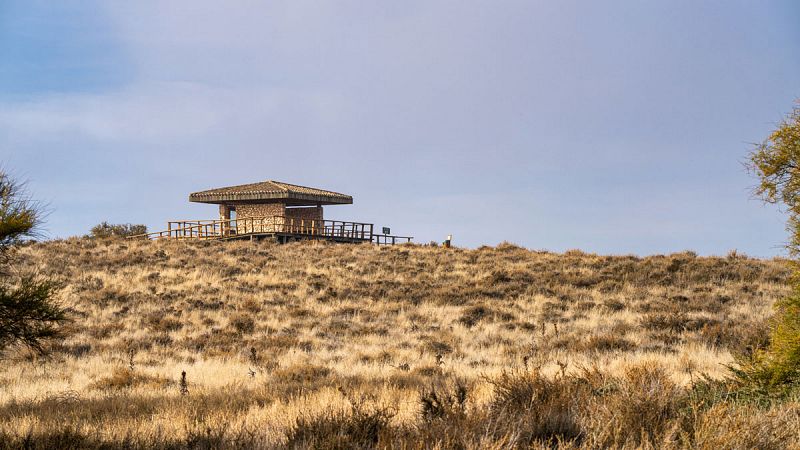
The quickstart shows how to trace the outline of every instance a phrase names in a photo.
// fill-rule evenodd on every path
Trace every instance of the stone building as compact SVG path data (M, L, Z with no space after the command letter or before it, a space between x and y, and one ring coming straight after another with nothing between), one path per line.
M190 194L189 198L191 202L218 204L220 220L256 218L281 217L287 220L292 219L302 219L323 220L323 205L346 204L352 204L353 200L351 196L335 192L270 180L263 182L211 189Z
M324 219L323 205L353 204L352 196L335 192L270 180L257 183L217 188L189 194L190 202L216 204L219 209L219 219L168 221L166 230L144 234L134 237L152 239L218 239L222 240L241 239L274 239L280 243L304 240L323 240L335 242L390 244L411 242L414 237L390 235L387 227L382 234L374 234L374 223Z

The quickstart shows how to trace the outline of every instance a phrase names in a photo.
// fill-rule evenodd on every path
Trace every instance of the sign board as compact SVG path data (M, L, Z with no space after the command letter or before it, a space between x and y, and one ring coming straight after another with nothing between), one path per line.
M389 227L382 227L382 230L383 234L387 235L391 232Z

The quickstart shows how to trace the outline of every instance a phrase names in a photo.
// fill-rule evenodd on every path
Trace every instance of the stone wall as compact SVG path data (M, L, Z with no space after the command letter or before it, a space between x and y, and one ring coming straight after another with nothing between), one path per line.
M285 204L271 203L267 204L239 204L235 205L238 233L269 232L282 231L283 218L274 218L274 216L284 216ZM268 219L255 221L241 220L249 218L257 218L259 219L266 218Z
M235 205L236 214L236 218L259 217L284 216L285 205L277 203L269 203L267 204L241 204Z
M235 207L236 215L236 232L241 234L257 232L288 232L317 233L323 230L323 224L310 219L323 220L323 206L309 207L300 207L286 208L285 204L275 203L266 204L248 204L220 205L220 215L224 217L230 206ZM251 218L255 220L246 220Z
M285 208L285 216L288 220L290 218L297 219L310 219L323 220L323 210L322 206L317 206L315 207L303 207Z

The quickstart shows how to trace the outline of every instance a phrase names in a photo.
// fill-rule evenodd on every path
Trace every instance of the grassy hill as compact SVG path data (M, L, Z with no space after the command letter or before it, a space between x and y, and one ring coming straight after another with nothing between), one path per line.
M789 292L784 261L752 259L734 254L719 258L698 257L690 252L661 256L601 256L574 251L563 254L530 251L511 245L471 250L409 246L381 248L369 245L156 242L72 239L27 245L18 252L25 265L64 282L61 300L72 308L73 332L46 361L21 352L9 352L0 369L0 447L58 445L187 448L250 447L343 448L385 446L413 448L534 447L556 442L563 447L768 447L783 448L800 438L800 408L796 402L757 405L728 395L729 384L703 379L723 379L734 354L746 354L765 342L772 302Z

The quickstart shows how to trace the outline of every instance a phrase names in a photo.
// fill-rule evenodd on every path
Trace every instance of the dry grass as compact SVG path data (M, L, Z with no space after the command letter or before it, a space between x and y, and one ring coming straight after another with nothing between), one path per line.
M698 400L693 383L703 375L723 377L734 353L746 353L765 342L772 302L789 292L785 262L742 257L700 258L689 252L649 257L533 252L510 245L469 250L409 246L382 248L366 245L147 242L73 239L28 245L19 251L24 263L67 284L61 294L75 318L74 331L49 360L37 360L22 352L9 353L0 368L0 447L130 447L195 448L246 447L341 448L608 447L785 448L800 440L800 408L796 402L780 402L758 410L747 402Z

